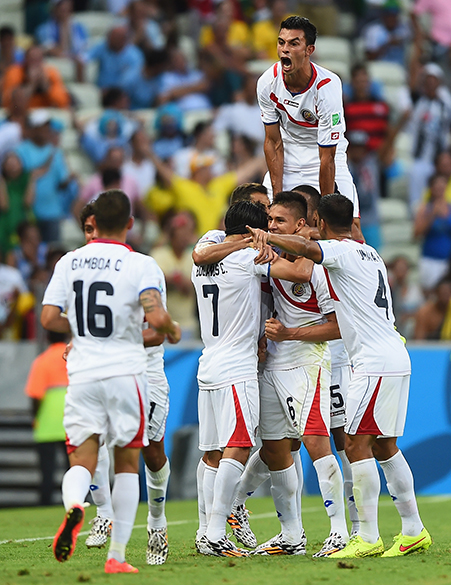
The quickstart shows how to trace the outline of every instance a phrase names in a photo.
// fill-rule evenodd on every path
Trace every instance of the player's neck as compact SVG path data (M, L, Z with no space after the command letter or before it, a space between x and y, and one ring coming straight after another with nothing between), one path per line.
M99 232L98 237L98 239L108 240L115 241L122 243L126 243L126 240L127 231L123 232L119 233L103 233Z
M346 239L352 239L352 237L351 232L346 231L348 232L330 232L326 233L327 239L335 239L340 241Z
M308 59L301 68L292 74L283 74L285 84L288 90L293 93L299 93L305 90L309 83L313 74L313 70L311 64Z
M230 242L242 240L243 238L244 237L240 234L232 234L225 237L224 241Z

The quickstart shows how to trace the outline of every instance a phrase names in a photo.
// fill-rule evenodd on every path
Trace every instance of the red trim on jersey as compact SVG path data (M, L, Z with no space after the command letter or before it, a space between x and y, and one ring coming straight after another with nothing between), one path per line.
M120 245L125 247L131 251L134 251L132 247L125 243L114 240L108 239L99 238L92 240L85 245L87 245L95 243L104 243Z
M68 455L72 454L77 448L77 446L72 445L68 436L66 432L66 438L65 442L66 450Z
M305 89L300 92L296 92L294 93L289 90L285 82L284 76L282 70L282 79L284 83L286 89L293 95L297 95L302 94L309 90L311 88L315 81L317 77L317 73L316 69L313 64L314 63L310 63L312 70L312 74L308 84Z
M317 90L318 90L322 87L332 81L331 80L330 78L325 78L319 82L317 86Z
M277 77L278 69L278 63L277 61L274 65L273 70L273 74L275 79Z
M380 377L372 396L363 416L358 427L356 434L361 435L383 435L379 428L374 418L374 408L376 401L380 388L382 380L382 377Z
M143 403L140 391L138 385L135 380L135 382L138 395L140 414L140 423L138 431L133 440L128 444L123 447L125 448L143 448L143 439L145 424L144 410Z
M316 293L311 283L310 284L312 293L309 299L305 302L296 301L289 296L283 287L279 279L273 278L273 282L282 295L289 303L298 308L311 312L319 314L321 312L318 306L317 300Z
M325 267L324 270L327 282L330 295L333 300L338 301L340 300L334 290L329 277L328 271Z
M297 125L304 127L315 128L317 128L319 124L318 121L314 124L299 121L292 117L283 105L278 100L277 96L272 92L270 95L270 99L275 103L276 107L277 108L285 112L287 115L290 121Z
M329 436L329 433L322 417L320 405L321 406L320 396L321 392L321 367L319 370L314 398L310 410L304 432L304 435Z
M266 293L271 294L272 290L270 285L269 282L261 282L261 291Z
M235 407L236 419L236 426L234 431L228 442L227 447L252 447L253 445L248 433L236 390L234 385L232 385L232 389Z

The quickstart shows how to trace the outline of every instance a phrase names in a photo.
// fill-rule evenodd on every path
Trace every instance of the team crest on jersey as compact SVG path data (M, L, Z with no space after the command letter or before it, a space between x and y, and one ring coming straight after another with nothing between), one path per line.
M293 295L302 302L305 302L309 300L311 296L311 288L309 283L296 283L292 285L291 291Z
M313 124L314 123L316 122L316 118L314 114L310 110L306 109L303 109L301 112L302 117L308 122Z

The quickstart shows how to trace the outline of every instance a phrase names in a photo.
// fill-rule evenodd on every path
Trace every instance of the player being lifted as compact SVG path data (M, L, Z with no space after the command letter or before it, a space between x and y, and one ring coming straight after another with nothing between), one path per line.
M333 192L336 183L339 191L351 200L354 206L354 232L361 238L358 197L347 164L346 151L348 143L344 136L346 129L343 110L341 81L336 74L310 61L315 48L317 29L308 19L297 16L291 16L281 23L278 40L278 55L280 60L262 74L257 83L257 96L265 129L264 153L269 171L263 182L275 194L283 190L290 190L298 184L307 184L319 189L322 195Z
M165 336L158 334L146 324L143 331L144 343L148 357L147 367L148 401L151 415L147 428L147 436L150 444L143 448L142 452L146 465L145 469L148 500L148 538L146 560L151 565L163 564L167 560L168 550L167 525L165 513L166 495L170 472L170 466L164 450L164 433L169 407L169 386L164 371L163 349L162 344ZM90 489L92 499L97 507L97 516L91 521L92 526L86 542L88 548L103 547L111 533L113 515L109 477L110 460L107 447L104 443L99 449L98 459L96 469ZM80 213L80 222L87 243L98 237L94 214L95 208L92 203L87 203ZM166 292L163 288L162 295L163 304L166 309Z
M346 558L372 556L394 557L429 548L432 541L419 516L411 470L396 444L397 437L403 435L407 406L411 366L409 356L401 338L395 329L390 290L385 265L376 251L371 247L352 240L353 206L347 198L339 194L331 194L322 198L318 207L320 242L310 241L298 235L277 235L250 228L256 247L270 243L291 254L304 256L325 267L330 292L333 299L343 341L353 365L353 372L347 396L346 453L351 464L354 494L360 522L358 534L351 539L345 548L332 554L327 558ZM380 482L375 459L379 461L385 476L388 489L402 520L402 532L395 537L393 546L384 553L384 546L379 534L377 514Z
M139 500L139 480L138 475L139 449L148 444L144 424L148 417L148 404L146 398L146 371L147 356L142 343L143 308L148 325L174 343L180 339L180 329L164 308L161 295L164 288L164 275L152 258L134 252L125 243L127 232L133 224L128 197L120 190L101 193L95 204L95 220L99 237L87 245L65 255L58 263L44 296L41 320L43 326L49 330L73 332L73 347L68 356L69 385L66 400L64 421L71 469L64 475L62 490L66 515L54 539L53 548L56 559L62 562L68 560L75 550L76 538L85 518L83 504L96 467L99 445L106 440L115 448L115 477L112 495L114 522L105 573L138 572L125 561L125 547L130 537ZM61 312L67 308L67 319Z

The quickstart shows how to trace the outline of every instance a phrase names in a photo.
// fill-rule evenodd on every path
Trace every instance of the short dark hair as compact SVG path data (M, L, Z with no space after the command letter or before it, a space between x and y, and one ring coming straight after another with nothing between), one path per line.
M192 132L194 140L197 140L202 133L213 124L213 120L202 120L197 123L194 127L193 132Z
M122 190L116 189L106 191L102 192L94 202L94 213L98 230L102 232L110 234L123 230L126 226L131 214L131 207L129 198Z
M284 207L289 208L291 212L295 215L297 219L303 218L306 219L307 215L307 203L304 197L299 193L295 191L281 191L274 196L273 201L271 207L275 205L280 205Z
M94 203L92 202L88 202L82 209L79 216L80 224L83 231L84 229L85 223L88 217L94 215Z
M295 30L302 30L304 33L307 45L315 45L317 37L317 28L307 18L294 15L296 16L291 16L284 20L280 25L280 29Z
M167 52L162 49L148 49L144 53L145 66L150 69L156 66L162 65L168 61Z
M343 195L336 193L335 193L322 196L317 209L319 218L324 220L332 229L347 230L351 229L353 221L353 214L354 210L352 201Z
M358 62L353 65L350 71L351 77L352 79L358 72L363 71L368 74L368 69L365 63L361 62Z
M120 170L115 168L106 168L101 172L102 180L102 184L104 189L108 189L109 186L114 184L120 182L122 174Z
M263 185L259 183L249 182L237 186L233 191L231 195L230 201L230 205L233 205L240 201L251 201L251 195L256 192L262 194L267 195L267 188Z
M0 27L0 40L4 39L6 37L14 37L15 35L15 31L13 27L8 25L3 25L5 26Z
M291 190L301 194L306 194L310 196L314 209L315 211L318 206L321 199L321 195L317 189L309 185L298 185Z
M239 234L243 234L247 233L246 225L255 228L266 230L268 226L268 218L265 208L262 204L249 201L239 201L228 209L225 218L226 235Z
M124 97L125 93L121 88L117 87L112 87L107 89L102 99L102 108L110 108L114 107L116 103Z

